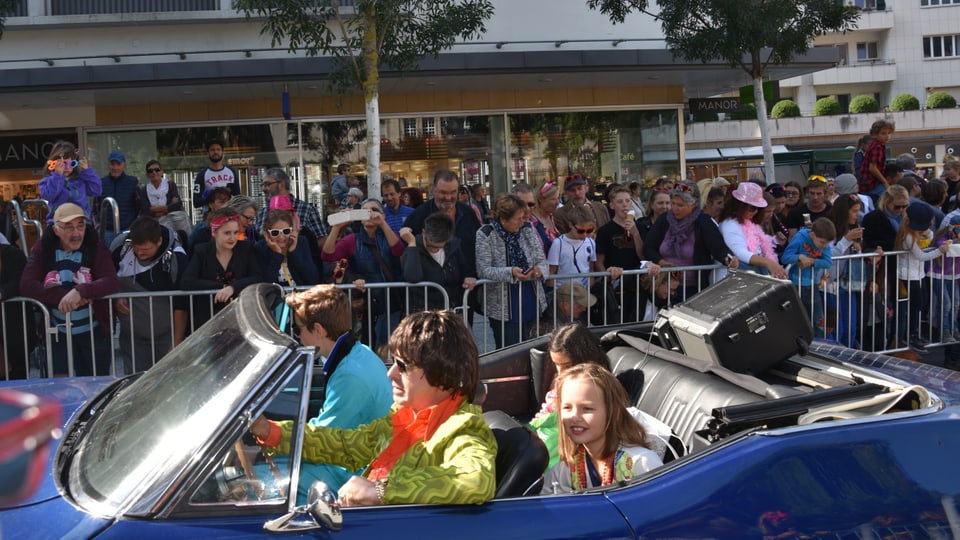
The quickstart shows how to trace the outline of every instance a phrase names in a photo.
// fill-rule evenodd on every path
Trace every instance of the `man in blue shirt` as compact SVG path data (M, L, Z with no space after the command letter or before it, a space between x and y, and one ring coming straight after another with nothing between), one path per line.
M119 217L119 224L118 231L124 231L128 229L133 221L139 214L139 202L137 197L139 184L137 178L125 173L125 155L119 151L112 151L108 158L109 174L101 178L102 191L95 208L102 227L105 244L109 246L115 236L112 209L108 207L104 211L104 215L99 215L102 200L108 196L116 200Z
M393 231L398 234L403 225L404 221L414 210L410 207L401 204L399 183L391 177L385 177L381 185L381 193L385 215L385 220Z

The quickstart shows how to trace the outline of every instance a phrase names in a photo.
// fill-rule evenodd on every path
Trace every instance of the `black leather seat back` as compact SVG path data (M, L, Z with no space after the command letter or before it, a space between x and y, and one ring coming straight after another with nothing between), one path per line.
M498 448L496 459L496 473L497 485L495 498L516 497L539 493L543 483L543 474L549 462L549 454L543 442L530 430L502 411L491 411L484 413L484 418L496 437Z

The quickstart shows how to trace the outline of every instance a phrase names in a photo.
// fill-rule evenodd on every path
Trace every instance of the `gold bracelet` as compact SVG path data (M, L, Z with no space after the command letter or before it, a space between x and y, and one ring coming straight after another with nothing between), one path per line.
M385 488L388 483L388 479L380 479L375 482L375 488L379 504L386 504L385 497Z

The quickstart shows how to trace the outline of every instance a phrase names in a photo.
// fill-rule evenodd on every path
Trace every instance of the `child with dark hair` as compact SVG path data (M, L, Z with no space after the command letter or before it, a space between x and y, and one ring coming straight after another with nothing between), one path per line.
M827 218L818 218L811 227L799 230L787 246L781 259L782 264L792 265L788 272L789 279L800 289L801 299L808 312L812 317L816 337L826 337L826 321L824 315L823 293L814 288L821 282L823 275L830 276L826 271L832 266L832 255L829 245L836 237L836 226Z

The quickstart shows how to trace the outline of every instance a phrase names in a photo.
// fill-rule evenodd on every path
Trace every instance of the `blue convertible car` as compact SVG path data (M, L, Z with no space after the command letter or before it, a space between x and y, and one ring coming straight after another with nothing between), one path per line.
M607 330L602 339L617 374L628 389L635 406L669 424L675 436L667 464L627 483L573 494L539 495L544 464L543 447L521 424L537 410L551 375L541 340L501 350L481 358L488 419L498 437L497 498L480 506L385 506L342 509L339 526L321 526L312 518L323 515L314 499L308 508L297 506L300 437L296 434L291 455L267 457L246 433L252 419L261 414L305 423L323 390L313 372L314 354L277 329L272 317L273 287L252 287L150 371L121 379L97 378L6 383L64 404L65 429L42 485L28 500L0 509L0 535L4 538L236 538L289 536L316 538L479 538L939 538L960 537L960 374L921 364L816 343L755 372L695 358L665 347L650 325ZM767 350L750 353L762 359Z

